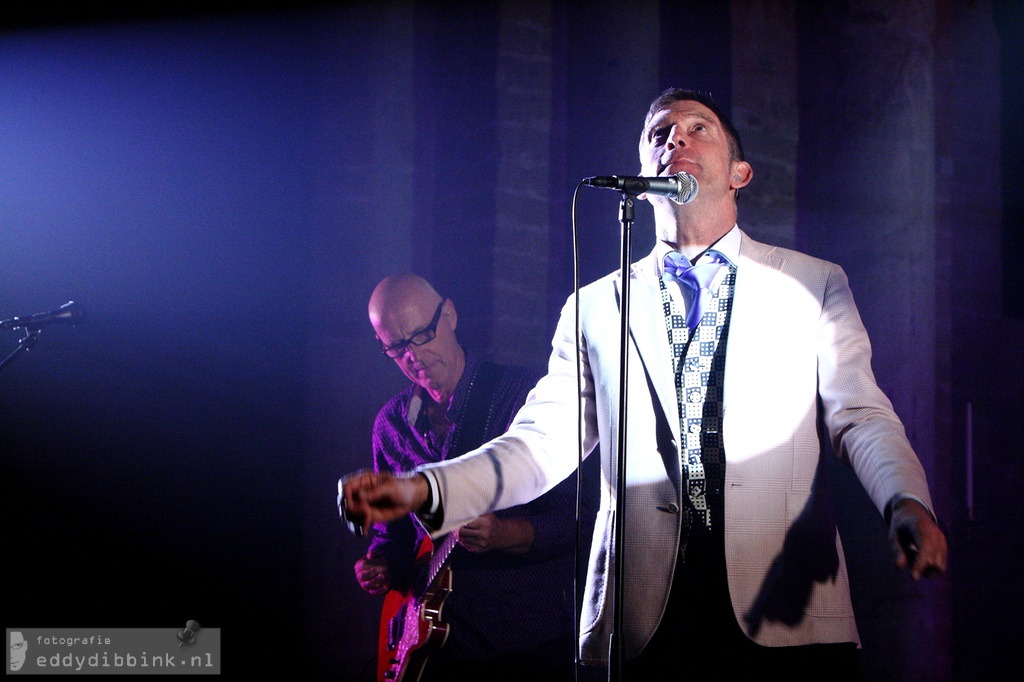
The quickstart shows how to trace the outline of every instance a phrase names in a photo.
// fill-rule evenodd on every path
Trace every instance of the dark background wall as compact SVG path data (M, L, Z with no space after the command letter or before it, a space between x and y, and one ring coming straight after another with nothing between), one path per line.
M756 175L740 200L740 223L752 236L837 261L847 270L875 347L875 367L926 466L953 555L948 577L917 585L889 565L884 526L846 468L833 467L861 634L864 680L982 680L1020 677L1022 533L1020 420L1024 335L1019 267L1023 231L1020 199L1021 3L918 0L899 2L692 1L687 2L326 3L222 5L137 11L103 7L6 9L0 39L0 319L48 310L74 298L88 311L85 324L45 329L37 346L0 371L0 436L8 536L5 626L181 627L188 618L223 630L225 674L245 679L258 672L353 680L374 654L379 603L357 589L351 567L366 545L342 531L334 503L336 477L368 463L372 415L405 381L376 348L365 314L366 299L380 277L407 268L424 274L458 305L462 342L492 357L541 368L557 313L572 285L570 210L575 185L585 176L637 172L636 142L647 103L666 85L708 89L738 121ZM618 195L586 190L578 201L581 281L587 282L618 266ZM650 211L641 206L634 250L639 257L652 245ZM2 356L14 350L19 334L8 330ZM969 451L974 465L974 488L965 485Z

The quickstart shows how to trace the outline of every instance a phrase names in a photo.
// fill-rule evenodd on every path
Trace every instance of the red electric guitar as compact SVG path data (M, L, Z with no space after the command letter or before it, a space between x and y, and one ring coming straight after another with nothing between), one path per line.
M378 682L418 682L425 668L429 656L444 644L449 634L449 625L441 620L443 605L452 588L452 573L448 561L456 544L455 533L447 535L436 551L430 554L432 544L429 538L425 539L419 550L418 558L422 561L427 555L431 557L423 580L406 592L392 590L386 595L381 618L378 658Z

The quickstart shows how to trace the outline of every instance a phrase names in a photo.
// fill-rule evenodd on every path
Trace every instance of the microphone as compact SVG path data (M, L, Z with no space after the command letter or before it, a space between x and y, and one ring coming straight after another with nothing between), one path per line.
M646 193L666 197L678 204L686 204L690 202L698 195L698 183L693 176L685 172L680 172L670 177L597 176L584 179L584 184L595 187L619 190L635 196Z
M74 301L70 301L56 310L0 321L0 329L12 329L23 328L27 330L36 330L52 323L65 323L76 325L83 321L85 316L83 307Z

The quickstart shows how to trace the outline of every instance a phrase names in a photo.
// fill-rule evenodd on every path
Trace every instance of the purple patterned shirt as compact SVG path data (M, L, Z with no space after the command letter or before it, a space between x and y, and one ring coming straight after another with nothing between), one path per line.
M451 624L451 633L442 653L460 659L481 659L533 649L560 638L572 638L574 617L572 582L575 529L575 474L531 503L496 512L499 518L526 518L533 524L535 537L531 550L520 556L498 551L475 554L456 546L450 561L453 573L453 589L444 606L444 620ZM466 412L466 396L481 361L468 355L466 366L446 414L453 426L442 441L436 437L422 403L423 390L414 384L390 400L378 413L373 430L374 468L379 471L406 472L421 464L445 460L463 453L451 453ZM393 587L405 590L415 580L414 556L426 533L408 517L386 525L378 524L371 546L387 558L391 571ZM459 448L467 451L505 432L539 376L517 367L505 367L494 387L494 416L481 443L462 443Z

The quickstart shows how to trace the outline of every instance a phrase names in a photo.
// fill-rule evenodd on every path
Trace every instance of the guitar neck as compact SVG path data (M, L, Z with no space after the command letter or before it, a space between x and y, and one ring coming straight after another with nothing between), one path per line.
M435 550L430 560L428 573L428 577L426 583L427 587L431 586L444 567L457 543L455 533L449 533L442 542L440 546Z

